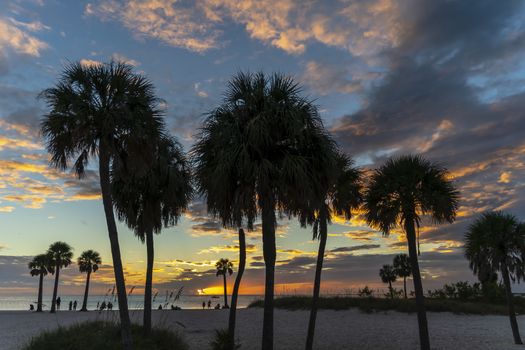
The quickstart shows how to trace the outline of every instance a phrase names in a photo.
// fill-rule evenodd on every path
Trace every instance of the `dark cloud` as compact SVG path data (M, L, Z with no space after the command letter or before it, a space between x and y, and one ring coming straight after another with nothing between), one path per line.
M331 253L341 253L352 252L361 250L365 250L378 248L381 246L378 244L364 244L362 245L353 246L345 247L340 247L330 250Z

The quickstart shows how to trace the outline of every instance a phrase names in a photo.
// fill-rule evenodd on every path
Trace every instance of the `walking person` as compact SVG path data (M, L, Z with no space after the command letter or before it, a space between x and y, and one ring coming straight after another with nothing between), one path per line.
M56 306L57 310L60 310L61 300L61 299L59 296L56 300Z
M77 307L77 303L76 299L73 303L73 310L76 311Z
M73 303L71 300L69 303L69 311L73 310L72 309Z
M202 303L202 307L204 310L206 306L206 302L204 300Z

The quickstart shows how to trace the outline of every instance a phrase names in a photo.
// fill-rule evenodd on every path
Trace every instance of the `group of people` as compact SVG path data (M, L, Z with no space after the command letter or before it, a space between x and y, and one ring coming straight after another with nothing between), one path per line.
M208 300L207 304L204 300L202 303L202 308L205 309L206 309L206 305L208 309L211 309L211 304L212 304L211 300ZM221 306L220 303L217 303L214 308L215 309L221 309ZM229 308L226 305L222 307L223 308Z
M76 310L78 305L76 300L69 302L69 311ZM56 309L59 310L60 310L61 302L61 298L59 297L57 297L56 302ZM31 303L30 306L29 311L34 311L35 309L34 304Z
M112 302L108 301L106 304L106 301L101 302L103 303L97 302L97 310L102 311L106 309L109 311L111 311L113 307L113 306Z

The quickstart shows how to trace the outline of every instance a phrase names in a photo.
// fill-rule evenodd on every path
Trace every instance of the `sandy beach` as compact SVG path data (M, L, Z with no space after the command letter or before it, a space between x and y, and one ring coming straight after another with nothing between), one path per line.
M318 314L315 349L416 349L418 345L418 336L416 315L393 312L365 313L356 310L338 311L322 310ZM518 349L523 348L512 344L512 336L507 316L497 316L457 315L449 313L428 313L432 349ZM115 318L117 313L104 313L90 312L86 313L63 311L54 315L47 313L40 314L18 311L1 311L0 316L0 350L18 350L33 336L43 330L64 326L90 319ZM178 330L186 339L192 349L209 349L209 344L216 328L227 327L228 310L193 310L171 311L153 311L154 324L160 324ZM275 349L303 349L308 319L308 312L275 310ZM241 309L238 313L238 339L242 345L241 349L260 349L260 344L263 309ZM525 329L525 316L519 316L518 320L521 329ZM141 317L141 311L134 311L131 316L138 322Z

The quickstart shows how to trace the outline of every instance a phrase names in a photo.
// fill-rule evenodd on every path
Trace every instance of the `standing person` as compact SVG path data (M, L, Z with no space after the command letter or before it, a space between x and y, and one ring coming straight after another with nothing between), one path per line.
M208 303L207 306L209 310L211 307L211 300L208 300Z
M56 304L57 310L60 310L61 299L59 296L56 300Z
M206 302L204 300L202 303L202 307L204 310L206 306Z
M69 303L69 311L73 310L72 309L73 303L71 300Z
M77 307L77 303L76 299L73 303L73 310L76 311Z
M110 310L111 311L113 306L112 302L108 302L108 310Z

